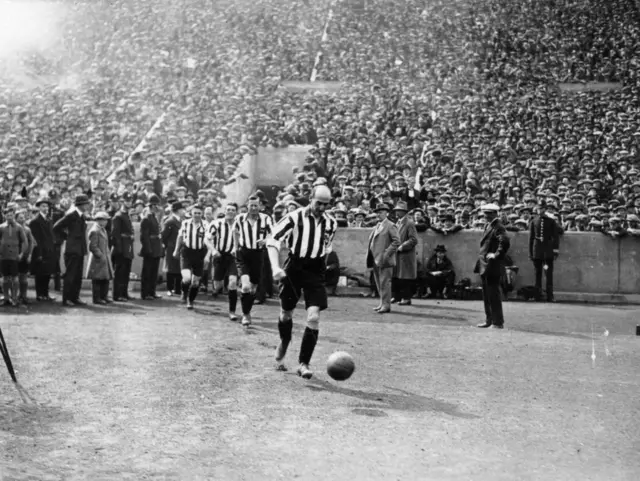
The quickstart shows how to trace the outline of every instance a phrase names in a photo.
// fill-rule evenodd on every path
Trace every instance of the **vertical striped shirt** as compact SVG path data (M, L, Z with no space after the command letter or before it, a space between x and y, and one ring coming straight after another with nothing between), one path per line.
M215 249L221 253L229 253L233 250L234 244L233 229L234 223L228 224L224 218L220 219L217 219L211 222L208 229L214 245Z
M265 240L271 234L273 223L270 216L262 213L258 213L258 217L253 223L249 221L249 213L237 215L234 225L234 231L239 233L238 247L243 247L249 249L258 249L258 241Z
M187 219L182 224L179 233L183 240L183 245L190 249L197 249L197 250L206 248L205 241L205 237L207 233L206 227L204 223L196 224L193 219Z
M282 242L289 248L292 255L296 257L311 259L322 257L331 251L333 238L337 229L337 220L326 213L319 217L314 216L309 206L294 211L285 215L274 227L272 236L269 240L269 245L279 247Z

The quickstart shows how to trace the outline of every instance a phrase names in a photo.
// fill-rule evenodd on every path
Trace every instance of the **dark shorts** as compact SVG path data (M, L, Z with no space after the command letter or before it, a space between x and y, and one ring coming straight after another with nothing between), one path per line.
M325 280L326 266L324 258L310 259L302 259L290 257L285 261L283 268L287 276L280 283L280 292L281 308L288 311L293 310L296 306L303 292L304 293L305 305L305 310L312 306L317 307L321 310L325 310L328 306L327 294L325 286Z
M204 259L207 253L207 249L190 249L186 247L183 247L181 252L180 259L181 270L190 270L193 276L202 277L204 269Z
M19 274L28 274L29 272L29 263L26 259L22 259L24 260L18 261L18 270Z
M231 276L237 276L238 274L235 256L229 253L222 253L220 257L213 259L213 281L223 281L227 278Z
M17 277L19 274L19 262L16 260L0 260L0 272L3 277Z
M249 276L250 282L255 285L259 284L262 272L263 254L263 250L259 249L256 250L243 248L238 248L236 254L236 258L237 272L239 276Z

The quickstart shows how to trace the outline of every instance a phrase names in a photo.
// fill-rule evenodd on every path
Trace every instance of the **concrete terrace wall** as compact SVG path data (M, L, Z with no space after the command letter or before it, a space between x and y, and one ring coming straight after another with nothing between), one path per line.
M615 240L598 233L565 233L560 243L560 256L555 267L555 289L559 292L569 292L603 294L640 294L640 240L632 238ZM473 272L482 231L465 231L449 236L443 236L430 232L419 234L418 258L424 262L428 259L437 244L444 244L453 263L458 280L468 276L476 285L480 279ZM358 272L366 272L365 266L369 229L344 228L339 230L334 240L334 248L338 255L342 266L351 268ZM512 245L509 253L514 262L520 268L516 287L533 284L534 276L533 267L528 258L528 233L509 233ZM136 255L140 251L139 232L139 224L134 224L135 234L133 271L138 277L141 271L142 259Z
M560 256L555 267L555 289L560 292L623 294L633 294L640 293L640 240L632 238L615 240L598 233L565 233L560 243ZM473 273L482 232L478 231L463 231L448 237L430 232L419 234L418 258L424 262L429 258L437 244L444 244L454 265L457 279L468 277L477 285L479 277ZM350 267L364 273L369 229L341 229L335 237L334 247L339 257L341 266ZM528 257L528 233L509 233L512 245L509 253L515 264L520 267L516 287L533 284L534 278L533 266Z

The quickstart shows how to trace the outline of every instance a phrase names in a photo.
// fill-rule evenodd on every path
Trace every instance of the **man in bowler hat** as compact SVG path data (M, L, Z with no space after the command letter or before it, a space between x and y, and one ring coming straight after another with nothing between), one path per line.
M85 214L90 204L88 197L84 193L75 197L74 206L65 213L62 218L55 223L53 229L55 233L65 240L65 247L64 256L65 270L63 286L63 296L62 305L67 306L75 305L80 306L87 304L80 299L80 293L82 285L82 270L85 256L87 252L87 226L85 218Z
M486 204L481 207L487 222L480 244L480 249L474 272L480 274L482 281L483 297L486 319L484 323L476 325L480 328L486 328L491 327L500 329L504 328L504 321L500 288L500 282L502 270L502 262L510 246L510 241L498 216L499 208L496 204Z

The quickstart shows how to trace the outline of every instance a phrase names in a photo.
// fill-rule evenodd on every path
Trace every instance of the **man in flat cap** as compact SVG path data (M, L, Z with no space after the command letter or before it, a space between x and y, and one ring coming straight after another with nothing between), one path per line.
M476 326L482 328L493 327L499 329L504 328L504 321L500 288L500 282L502 271L502 263L511 243L505 229L498 216L499 208L496 204L485 204L481 208L486 219L486 226L480 244L480 249L474 272L480 274L482 280L483 298L486 317L485 322Z

